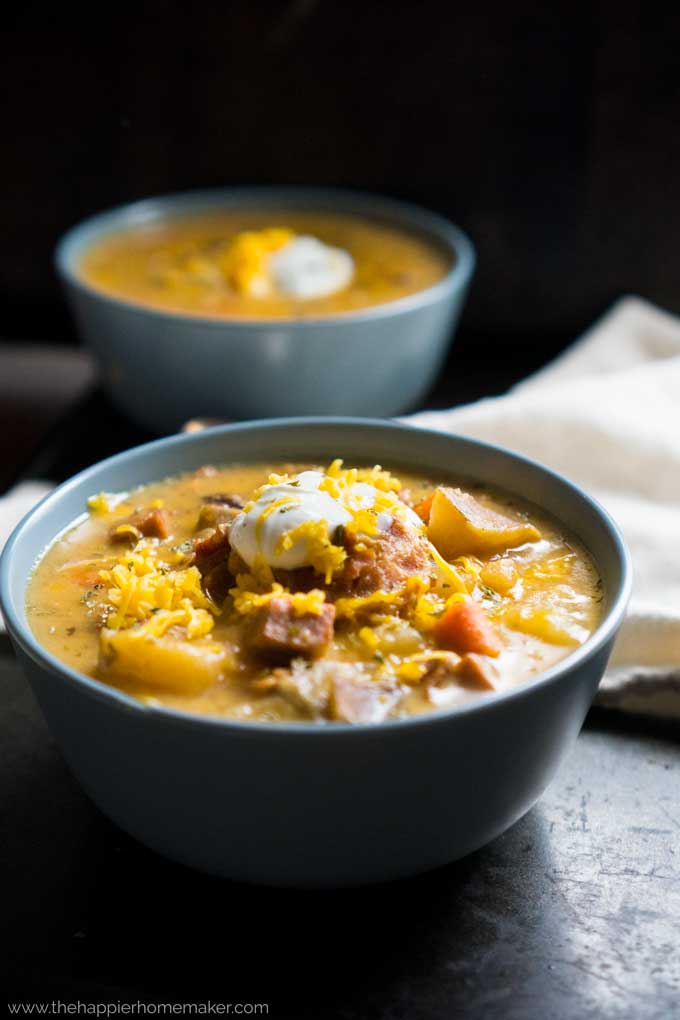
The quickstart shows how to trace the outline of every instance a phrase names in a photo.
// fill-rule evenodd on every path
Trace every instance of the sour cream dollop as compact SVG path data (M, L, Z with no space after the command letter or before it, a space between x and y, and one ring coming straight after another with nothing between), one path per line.
M305 299L325 297L341 290L348 286L354 276L354 263L350 254L345 250L325 244L316 238L309 236L296 236L269 256L269 270L274 287L281 292L296 298Z
M274 568L295 569L309 565L309 546L303 537L284 550L279 546L283 537L304 523L323 521L330 539L336 528L350 521L350 513L327 492L319 491L319 485L323 477L320 472L309 471L301 473L291 481L268 485L249 509L235 519L230 535L232 547L251 568L259 559Z
M372 508L383 494L370 483L357 482L346 489L339 499L319 487L325 476L319 471L306 471L289 480L265 486L257 499L235 519L230 535L231 545L250 568L262 561L272 568L293 570L312 565L313 551L304 531L291 542L284 542L285 536L305 524L322 522L328 540L332 542L338 527L347 525L355 512ZM422 530L422 522L409 508L402 504L397 507L400 518L418 533ZM381 509L375 518L378 529L383 531L389 528L395 515Z

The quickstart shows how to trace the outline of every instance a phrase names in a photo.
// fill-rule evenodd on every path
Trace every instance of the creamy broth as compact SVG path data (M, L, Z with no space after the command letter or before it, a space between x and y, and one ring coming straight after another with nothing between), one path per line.
M451 268L451 257L434 242L418 234L366 217L285 211L216 212L174 218L113 234L90 245L81 260L79 272L85 282L107 293L158 309L233 319L299 318L338 315L392 301L425 289L440 281ZM350 284L327 296L301 298L275 291L260 297L237 288L244 274L234 276L233 241L247 232L270 232L280 227L298 236L311 236L352 256L355 272ZM248 263L253 251L242 256Z
M190 712L246 720L366 721L436 711L515 686L564 658L592 633L601 616L601 585L591 558L552 518L500 492L398 472L398 478L373 470L356 479L344 468L296 464L262 464L205 469L154 483L118 497L102 495L43 555L29 584L27 602L30 624L41 645L70 667L114 685L140 699ZM267 522L280 528L268 545L280 556L310 556L317 566L271 568L260 559L248 564L235 549L246 555L248 520L259 513L257 489L270 484L259 497L269 508L254 525L262 549L267 548ZM305 505L326 505L332 497L351 506L378 493L372 508L341 512L348 522L323 535L314 521L284 533L284 506L293 520ZM323 641L319 635L333 614L330 631ZM286 600L296 607L285 617ZM281 621L290 631L280 638Z

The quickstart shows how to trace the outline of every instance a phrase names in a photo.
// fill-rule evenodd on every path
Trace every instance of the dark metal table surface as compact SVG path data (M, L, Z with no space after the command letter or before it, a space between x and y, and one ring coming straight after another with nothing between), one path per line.
M211 879L167 862L137 844L104 819L71 777L13 660L7 640L0 638L0 789L3 955L11 1002L186 1004L243 1005L268 1004L268 1016L330 1020L430 1020L459 1017L548 1020L611 1017L669 1020L680 1012L680 726L592 710L574 749L539 804L498 840L462 861L414 880L357 890L319 893L270 890ZM95 393L54 431L24 472L57 479L104 454L143 438ZM457 391L461 400L478 394L468 373L468 388ZM440 390L433 402L445 403L452 395Z

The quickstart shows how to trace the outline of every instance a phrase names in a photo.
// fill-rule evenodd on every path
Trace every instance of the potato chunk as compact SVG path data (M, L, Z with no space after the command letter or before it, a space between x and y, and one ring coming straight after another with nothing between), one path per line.
M541 532L526 520L516 520L488 508L471 495L459 489L439 486L433 497L429 519L428 534L429 539L444 558L450 560L465 554L476 554L487 555L539 539Z
M519 605L509 605L502 613L503 622L510 628L537 638L547 643L562 646L576 646L583 642L588 635L588 631L567 611L563 608L545 606Z
M489 561L483 568L480 575L482 582L501 594L507 594L517 582L519 575L516 565L510 557L503 557Z
M207 637L188 640L170 632L159 637L151 636L137 626L124 630L102 629L100 643L98 672L103 679L111 683L123 682L181 694L196 694L215 683L230 661L229 651L226 645Z

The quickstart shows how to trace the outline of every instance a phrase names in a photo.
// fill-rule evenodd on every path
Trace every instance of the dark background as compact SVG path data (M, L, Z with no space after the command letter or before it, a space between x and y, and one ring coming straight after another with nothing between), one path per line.
M84 216L114 204L176 189L236 183L288 183L350 186L407 198L446 214L469 232L478 247L479 267L462 330L500 349L512 344L555 351L589 324L616 297L631 290L680 313L678 242L680 235L680 13L661 13L659 5L628 2L451 4L316 0L237 2L210 5L182 4L95 5L17 4L9 18L2 55L4 140L0 170L0 292L3 338L69 341L73 334L52 270L51 253L59 233Z

